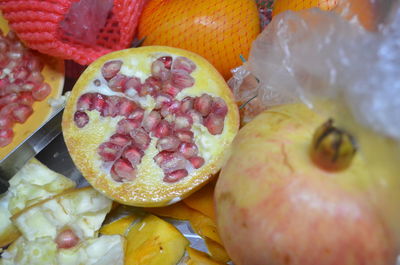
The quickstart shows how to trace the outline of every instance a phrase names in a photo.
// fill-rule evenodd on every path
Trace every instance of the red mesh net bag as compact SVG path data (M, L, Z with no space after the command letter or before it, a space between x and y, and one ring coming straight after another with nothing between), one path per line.
M99 57L112 51L126 48L130 46L137 27L139 17L146 0L29 0L0 0L0 8L4 16L8 21L10 26L27 46L42 53L61 58L72 60L82 65L87 65ZM81 27L80 31L76 31L76 27ZM92 8L96 5L97 10ZM108 4L108 8L103 7Z

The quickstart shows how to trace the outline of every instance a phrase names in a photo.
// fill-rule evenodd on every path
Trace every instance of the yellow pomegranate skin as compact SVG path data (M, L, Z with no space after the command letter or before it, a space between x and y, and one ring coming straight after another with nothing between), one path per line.
M232 154L222 170L215 189L215 200L218 229L225 246L234 263L240 265L394 265L396 258L396 244L391 232L368 195L375 188L377 176L371 175L365 162L359 151L354 157L352 163L347 169L336 172L328 172L314 165L309 154L312 138L315 131L326 119L309 110L306 106L294 104L272 108L262 113L240 130L233 143Z
M196 53L206 58L227 80L231 75L230 70L242 64L240 55L247 58L252 42L260 32L260 24L258 12L255 0L193 0L189 1L179 0L151 0L146 6L142 13L139 23L138 32L139 39L145 38L143 45L162 45L185 49Z

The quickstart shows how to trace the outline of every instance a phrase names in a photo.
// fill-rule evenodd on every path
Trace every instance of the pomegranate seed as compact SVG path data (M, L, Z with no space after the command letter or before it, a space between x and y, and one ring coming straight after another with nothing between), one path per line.
M162 61L158 60L157 60L153 62L151 66L151 72L153 76L161 80L161 81L165 81L169 79L171 74L170 72L171 71L167 69Z
M88 125L89 120L89 116L85 113L87 112L77 111L74 115L74 119L75 123L78 128L82 128L86 126L87 123Z
M194 157L192 157L188 159L191 164L192 164L195 169L197 169L203 166L205 162L205 161L202 157L196 156Z
M163 82L162 86L162 90L163 92L168 94L172 96L173 97L175 97L182 89L174 85L171 80L166 80L168 81Z
M176 57L172 65L172 69L175 70L181 70L187 73L187 74L191 74L196 68L196 66L194 62L189 59L185 57Z
M14 124L14 119L13 121L12 117L8 116L3 116L1 117L0 118L0 129L11 128Z
M180 145L181 142L180 141L176 136L165 136L167 137L160 138L157 142L156 146L159 151L176 151Z
M122 134L128 134L135 129L140 127L140 122L136 121L138 120L130 119L123 119L119 121L117 125L117 133Z
M189 143L193 142L194 134L194 133L188 130L178 130L180 131L176 131L175 134L179 139L181 142L185 142Z
M108 162L116 160L121 149L121 146L118 145L110 142L105 142L101 144L98 149L98 153L103 161L106 162Z
M182 179L187 176L188 176L188 173L186 169L181 169L173 172L169 173L164 176L163 181L169 183L174 183Z
M157 59L158 60L160 61L163 62L165 68L167 69L171 69L172 61L173 63L173 58L170 56L164 56Z
M19 96L19 98L17 102L21 104L26 104L24 105L32 106L34 102L34 99L31 92L27 91L23 92L21 92Z
M27 81L28 81L38 84L39 84L43 83L44 79L44 78L41 73L40 71L34 71L28 76Z
M129 119L133 119L141 123L143 119L144 115L144 110L140 108L138 108L132 112L128 117Z
M79 243L80 240L78 236L70 229L66 229L59 233L55 239L55 243L56 243L58 248L61 249L67 249L71 248L75 246Z
M207 94L202 94L201 96L194 99L194 109L196 110L204 117L208 115L210 113L213 100L211 96Z
M112 135L108 141L119 146L123 147L131 143L131 138L130 136L125 134L121 134L117 133L117 134Z
M156 103L155 105L155 109L160 109L163 105L167 105L171 104L172 100L172 97L170 95L162 93L161 93L157 95L155 99Z
M14 78L17 80L24 80L28 77L29 73L25 67L21 66L19 67L18 68L14 70Z
M129 117L130 115L137 107L136 103L127 99L124 99L122 98L120 103L118 107L119 107L119 115L126 116L124 117Z
M148 132L152 131L158 124L161 120L161 118L160 114L156 111L151 111L143 120L142 125L144 129Z
M31 60L27 60L25 65L27 69L29 69L31 71L41 72L42 71L44 67L44 63L43 63L39 60L32 58L29 59Z
M0 117L3 116L11 116L13 111L15 111L13 110L19 106L19 104L15 103L10 103L12 104L8 104L1 108L0 113Z
M35 100L40 101L44 100L51 92L51 87L46 83L44 83L38 86L35 86L32 90L32 95Z
M179 130L186 129L190 129L192 126L193 122L192 118L188 115L184 114L179 114L175 116L174 127L174 129Z
M27 91L31 92L34 87L38 85L32 82L27 81L27 83L26 81L23 85L22 83L21 90L23 91Z
M184 89L193 86L195 82L194 78L187 73L187 72L180 70L172 70L171 73L171 77L172 85L178 88L179 89Z
M101 86L101 81L99 79L95 79L93 82L94 85L98 87Z
M213 135L221 134L223 130L224 126L224 118L216 115L214 113L210 113L204 120L203 125L207 128L209 132Z
M101 94L97 93L93 95L92 100L92 104L90 110L96 110L101 113L103 112L106 107L107 103L106 102L107 98L108 97Z
M126 95L130 97L133 97L137 95L141 90L142 85L140 79L136 77L129 77L123 86L122 88L122 92Z
M227 106L225 102L222 98L216 97L214 98L213 99L211 110L211 112L218 116L223 117L225 117L228 111L228 110Z
M14 136L14 133L12 129L10 128L3 128L5 129L0 129L0 147L2 147L6 146L11 143Z
M161 138L170 135L172 131L171 128L171 126L168 121L164 120L161 120L160 122L153 131L154 136L158 138Z
M17 106L19 107L14 108L12 115L14 120L19 123L24 123L33 112L33 110L31 106L21 104Z
M111 170L111 175L114 180L118 182L124 182L131 181L136 178L137 173L137 169L132 166L128 160L124 159L120 159L116 160Z
M192 109L188 111L187 114L188 115L192 118L193 122L193 123L197 123L202 124L203 122L203 116L197 111L193 109Z
M114 117L118 115L119 113L118 105L119 105L121 98L116 96L110 96L106 98L106 103L107 103L101 114L105 117Z
M146 150L150 143L151 139L147 132L140 128L137 128L130 132L130 136L132 137L134 144L142 150Z
M182 113L186 113L188 111L193 109L193 98L189 97L187 97L183 99L181 105L181 111Z
M154 77L150 76L145 81L145 82L141 88L141 90L139 93L140 96L153 95L158 91L161 89L161 80L158 79Z
M123 86L124 88L126 81L127 83L128 77L119 73L116 75L108 81L108 85L110 89L116 92L122 92Z
M181 102L176 100L174 100L169 104L164 104L161 109L160 112L160 114L164 117L165 117L171 114L176 114L180 112L181 104Z
M108 80L114 77L120 70L123 63L121 60L112 60L114 61L109 61L104 64L101 69L101 72L104 78L104 79Z
M169 173L180 169L184 169L186 165L186 160L183 156L183 155L177 152L173 152L163 151L159 153L154 157L154 160L159 167L166 173Z
M9 94L0 98L0 105L8 105L6 104L14 103L18 101L18 94L16 93L13 93Z
M181 142L183 143L179 146L179 150L182 155L187 159L191 157L193 157L197 155L198 153L198 149L196 145L192 143L185 142Z
M133 145L131 145L126 148L122 156L130 162L132 166L136 166L136 165L140 164L142 158L144 154L142 150L141 150L137 147Z
M77 105L77 110L81 111L90 110L92 109L92 101L94 94L88 93L87 94L83 94L78 100Z

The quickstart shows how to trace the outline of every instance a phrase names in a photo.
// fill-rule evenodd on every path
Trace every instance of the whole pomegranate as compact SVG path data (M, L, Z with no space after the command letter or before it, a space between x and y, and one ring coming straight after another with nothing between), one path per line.
M284 265L394 265L396 258L396 236L392 227L383 213L384 204L379 205L376 190L385 185L390 187L391 179L396 179L396 174L388 177L383 169L381 175L374 175L365 160L361 149L357 150L356 139L348 133L335 127L332 120L328 120L302 105L293 104L273 108L262 113L240 130L233 143L232 154L222 170L215 189L215 195L217 222L220 235L229 254L236 265ZM387 205L395 197L387 194Z

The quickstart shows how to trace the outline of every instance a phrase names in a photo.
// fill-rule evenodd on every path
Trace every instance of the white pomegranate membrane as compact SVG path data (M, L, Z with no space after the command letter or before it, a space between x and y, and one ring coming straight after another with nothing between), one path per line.
M24 123L33 112L32 104L36 101L43 101L51 92L51 88L48 84L43 82L44 78L41 73L44 65L40 61L31 51L23 46L14 33L10 31L5 37L0 31L0 147L3 147L11 143L14 136L13 127L15 123Z
M105 142L100 145L97 151L105 168L109 168L111 177L118 182L127 182L135 180L138 175L138 167L150 143L152 138L156 138L156 147L158 152L153 158L154 162L161 168L164 174L163 179L165 183L175 183L188 176L190 171L201 168L206 162L194 140L196 135L192 129L195 124L202 124L212 136L221 134L224 128L224 123L228 110L227 106L223 99L206 94L195 97L188 96L180 100L176 100L176 95L183 90L194 85L196 80L190 75L196 68L195 63L184 57L162 56L151 63L151 75L146 78L143 83L139 77L125 75L120 72L123 62L119 60L108 61L101 68L102 78L93 80L94 86L99 87L106 82L109 91L118 92L118 96L109 93L105 95L98 92L83 93L78 100L74 117L75 125L79 128L84 128L90 121L87 111L98 111L102 117L110 117L123 118L119 120L114 134ZM152 97L154 107L143 106L143 102L148 101L148 97Z

